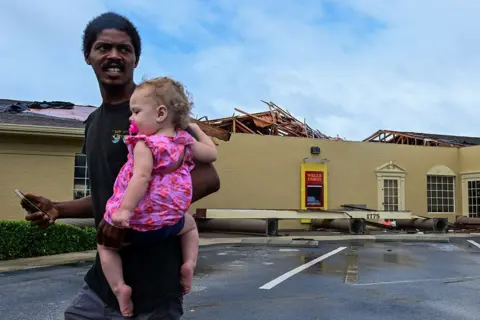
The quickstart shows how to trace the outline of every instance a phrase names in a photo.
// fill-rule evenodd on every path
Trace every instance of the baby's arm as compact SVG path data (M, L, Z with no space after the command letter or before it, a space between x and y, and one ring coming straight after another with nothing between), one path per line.
M193 157L200 162L209 163L215 162L217 159L217 152L216 147L212 140L201 130L197 124L191 123L189 126L192 130L197 136L198 141L195 141L192 147Z
M142 141L138 141L133 152L134 165L132 178L130 180L127 187L124 198L119 209L112 218L115 225L124 227L128 226L128 220L131 216L134 210L146 192L150 181L153 168L153 154L147 145Z

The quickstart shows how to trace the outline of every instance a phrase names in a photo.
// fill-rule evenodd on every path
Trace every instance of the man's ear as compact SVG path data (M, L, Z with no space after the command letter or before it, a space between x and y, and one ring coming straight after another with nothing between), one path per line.
M91 65L91 63L88 55L86 55L84 56L85 60L85 61L87 65Z
M157 122L163 122L168 116L168 112L167 108L163 105L161 105L156 108L157 120Z

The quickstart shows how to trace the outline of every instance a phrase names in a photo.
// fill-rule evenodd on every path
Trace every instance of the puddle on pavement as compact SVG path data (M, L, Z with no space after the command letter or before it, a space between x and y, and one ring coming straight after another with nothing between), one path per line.
M220 266L208 265L199 265L198 263L196 269L195 267L195 272L194 276L196 277L200 277L205 276L218 272L224 271L225 269Z
M360 244L348 247L344 252L335 256L342 256L345 258L337 259L331 257L316 264L305 270L306 273L328 275L337 275L345 277L345 282L356 282L358 279L358 273L367 268L388 268L393 265L406 266L414 266L415 262L409 254L397 248L388 246L380 247L368 243L364 244ZM318 253L307 254L303 253L298 255L302 264L310 262L318 257ZM359 248L366 249L359 252Z
M204 304L189 306L188 309L191 312L193 312L200 309L208 308L212 308L220 306L220 304L216 303L206 303L208 304Z

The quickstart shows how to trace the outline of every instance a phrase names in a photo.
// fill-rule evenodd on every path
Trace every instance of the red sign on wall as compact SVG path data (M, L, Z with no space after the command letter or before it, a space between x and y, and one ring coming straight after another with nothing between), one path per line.
M325 174L321 171L306 171L305 174L305 180L307 185L322 185L323 183L323 174Z
M313 208L324 207L324 171L305 171L305 208Z

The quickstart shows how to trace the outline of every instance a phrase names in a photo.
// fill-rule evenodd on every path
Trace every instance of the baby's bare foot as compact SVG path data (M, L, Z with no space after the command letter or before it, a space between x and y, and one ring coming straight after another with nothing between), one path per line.
M195 267L193 262L186 262L182 265L181 270L181 283L184 289L183 294L186 294L190 292L192 286L194 269Z
M125 284L123 284L118 287L114 292L117 298L120 308L121 313L125 317L129 317L133 316L133 303L131 299L132 291L131 287Z

